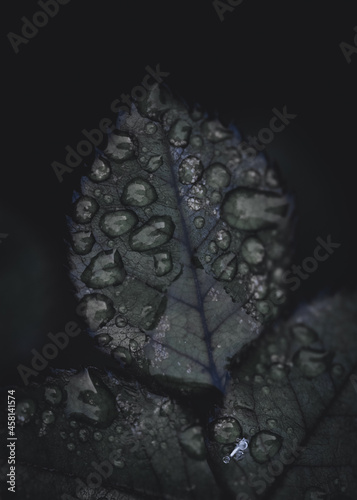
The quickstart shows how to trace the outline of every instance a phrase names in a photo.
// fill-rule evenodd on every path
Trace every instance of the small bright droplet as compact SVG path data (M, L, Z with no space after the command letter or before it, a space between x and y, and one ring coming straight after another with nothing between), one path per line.
M198 180L201 176L203 171L203 166L200 160L194 156L189 156L183 160L180 165L178 171L179 177L179 181L183 184L192 184Z
M196 216L194 220L194 224L197 229L200 229L204 227L205 223L205 219L203 217L199 216Z
M248 264L256 265L262 262L264 258L265 252L264 248L262 244L258 239L254 237L250 237L245 240L242 245L241 250L242 255L245 260Z

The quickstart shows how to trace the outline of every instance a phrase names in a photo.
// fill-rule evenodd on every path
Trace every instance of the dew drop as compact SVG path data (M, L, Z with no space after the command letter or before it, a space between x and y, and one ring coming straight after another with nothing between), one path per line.
M238 266L238 272L243 276L249 273L249 266L244 262L240 262Z
M204 217L200 216L196 216L194 220L194 224L197 229L199 229L203 228L205 224L205 220Z
M299 323L294 325L291 328L291 332L297 341L299 341L302 345L306 346L318 340L318 336L316 332L310 328L303 324Z
M131 363L132 359L131 355L128 349L122 347L118 347L112 351L112 354L115 360L122 364L126 365Z
M226 250L229 248L231 241L231 237L230 233L224 230L221 230L217 232L216 238L216 242L217 244L220 249Z
M102 288L108 286L121 284L124 280L125 276L125 272L122 260L118 251L109 250L101 252L91 259L89 264L81 275L81 279L88 287L95 288Z
M93 437L95 441L101 441L102 437L102 433L98 431L96 431L93 433Z
M173 266L171 254L168 252L160 252L162 253L155 254L154 257L154 266L156 275L160 277L164 276L170 272L172 270Z
M162 155L155 155L150 158L144 169L145 170L150 173L155 172L163 163L163 159Z
M77 200L74 204L73 211L73 218L75 222L84 224L90 222L93 217L98 210L99 206L97 202L94 198L87 196L83 196Z
M222 198L222 196L218 191L214 191L210 196L210 200L212 204L216 204L221 202Z
M109 334L103 333L101 334L100 334L95 337L97 344L101 347L102 347L108 344L112 339L112 338Z
M157 130L157 126L156 124L152 122L148 122L145 126L145 130L146 134L150 135L154 134Z
M175 226L170 216L155 216L150 218L148 222L132 232L129 239L129 243L132 249L132 250L140 252L156 248L168 242L173 235Z
M104 201L106 204L110 204L113 203L113 196L109 195L105 195L104 197Z
M102 294L95 293L93 294L89 294L84 296L79 303L77 309L80 315L84 316L91 330L96 331L101 326L102 326L115 316L115 311L111 299Z
M214 188L223 188L228 186L231 178L230 174L227 169L223 164L219 163L212 163L205 171L205 178L208 185Z
M270 377L275 380L281 380L286 379L287 375L287 367L284 365L280 363L273 363L270 368Z
M224 281L232 281L236 274L237 268L237 261L236 257L234 253L230 252L231 253L226 253L220 256L213 262L212 266L212 270L216 278L216 279Z
M149 205L157 200L157 194L155 188L147 181L141 178L136 178L125 185L121 199L121 200L124 205L129 205L133 206L142 207Z
M61 389L57 386L46 386L45 388L44 397L47 403L49 403L53 405L57 405L61 402L62 398L62 393Z
M138 219L135 213L129 210L117 210L119 211L108 212L103 214L100 219L99 224L100 229L109 237L115 237L120 236L126 233L132 229L137 223Z
M212 241L210 242L208 247L210 252L214 254L216 254L218 251L218 247L216 243L217 242Z
M191 126L186 120L178 119L172 126L169 132L168 136L170 144L176 147L182 147L182 148L187 146L191 131Z
M235 443L236 439L242 437L242 430L240 425L238 421L232 417L224 417L218 419L211 423L210 428L210 432L212 437L216 442L224 444Z
M75 449L75 444L73 443L68 443L67 445L67 449L70 451L74 451Z
M217 120L213 120L209 121L204 121L202 124L202 132L205 137L212 142L215 143L231 138L233 134L232 131L226 128Z
M260 431L251 438L250 445L250 450L251 454L255 461L262 464L266 462L273 457L274 457L281 447L283 439L282 437L278 435L268 431Z
M136 340L132 339L129 342L129 348L131 352L136 352L138 349L138 344Z
M23 400L22 400L17 403L15 412L16 416L17 423L21 425L28 423L33 417L35 413L36 406L34 401L30 399L25 399Z
M102 182L106 180L110 177L111 173L111 169L109 164L105 159L101 158L96 158L91 167L91 170L89 174L89 178L94 182Z
M203 140L201 136L197 135L192 135L190 139L190 144L192 147L196 147L198 148L202 146L203 144Z
M182 184L192 184L196 182L201 176L203 171L203 166L201 162L197 157L193 156L189 156L183 160L180 165L178 170L179 180Z
M42 413L42 419L45 424L50 424L54 422L55 420L55 416L52 410L47 410Z
M273 429L277 427L277 421L274 419L268 419L266 422L269 428Z
M264 248L261 242L257 238L253 237L248 237L243 243L241 247L241 252L243 257L247 263L253 265L258 264L262 262L264 258L265 252Z
M89 434L88 430L83 428L79 430L78 435L80 441L82 442L86 442L88 440Z
M222 219L234 228L244 230L259 230L272 228L277 226L281 221L287 210L287 201L285 198L273 193L268 193L255 191L245 188L238 188L229 192L225 197L222 204L221 213Z
M242 173L241 180L243 184L250 187L255 187L259 186L261 179L260 175L256 170L252 169L249 169Z
M122 328L126 326L127 324L127 320L125 318L121 316L117 316L115 320L115 323L117 327Z
M293 360L295 364L301 371L306 377L311 378L315 377L323 373L327 370L330 363L333 355L329 352L316 349L306 348L302 348L295 354Z
M84 255L90 252L95 242L95 239L90 231L79 231L81 232L72 233L72 246L75 252L80 255Z
M135 155L135 147L130 136L124 132L118 131L114 131L110 136L107 147L106 151L106 155L115 161L122 161L132 159Z

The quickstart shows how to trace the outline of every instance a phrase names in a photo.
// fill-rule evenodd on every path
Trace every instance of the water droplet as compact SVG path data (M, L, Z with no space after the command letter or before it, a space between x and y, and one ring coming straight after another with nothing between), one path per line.
M216 254L218 252L218 248L217 244L213 241L210 242L208 247L210 252Z
M27 423L31 420L35 413L36 406L34 401L30 399L26 399L22 400L17 403L15 413L17 422L22 425Z
M73 218L75 222L84 224L90 222L93 217L98 210L99 206L97 202L94 198L87 196L83 196L77 200L74 204L73 209Z
M112 435L111 434L108 438L109 443L110 442L113 442L115 439L116 438Z
M275 380L281 380L286 379L288 371L287 367L284 365L280 363L273 363L270 368L270 376Z
M103 158L96 158L93 163L91 167L91 170L89 174L89 178L94 182L101 182L106 180L110 177L111 173L111 169L109 163Z
M109 237L115 237L120 236L126 233L132 229L137 223L138 219L135 213L129 210L117 210L119 211L108 212L103 214L100 219L99 224L100 229Z
M115 458L113 462L112 462L114 466L120 469L123 469L125 467L125 463L124 460L123 460L119 458Z
M249 266L244 262L240 262L238 266L238 272L243 276L249 273Z
M102 326L115 316L115 311L111 299L102 294L96 293L90 294L84 296L79 303L77 309L80 315L84 317L88 323L90 329L95 331L101 326Z
M86 369L71 377L65 388L67 393L66 414L74 417L78 420L82 420L95 425L108 426L112 421L116 414L116 405L114 396L101 380L91 373L87 369Z
M78 435L80 441L82 442L86 442L88 439L89 435L89 431L87 429L83 429L83 428L79 430Z
M147 222L139 228L133 231L130 236L129 241L132 250L140 252L156 248L166 243L170 240L174 233L175 225L170 216L155 216L150 218L148 222Z
M52 410L47 410L42 413L42 419L45 424L50 424L54 422L55 420L55 416Z
M67 439L67 435L66 432L62 431L60 432L60 436L63 440Z
M287 432L290 434L294 433L293 432L293 428L289 427L288 429L287 427Z
M283 439L282 437L278 435L268 431L260 431L251 438L250 447L251 454L255 461L262 464L266 462L273 457L274 457L281 447Z
M213 191L210 196L210 202L213 204L221 203L219 202L223 199L222 198L221 194L217 191Z
M212 163L205 171L205 178L208 185L214 188L223 188L228 186L230 182L231 176L227 169L223 164L219 163Z
M226 250L229 248L231 241L231 237L230 233L224 230L221 230L217 232L216 238L216 242L219 248Z
M131 352L136 352L138 349L138 344L136 340L132 339L129 342L129 348Z
M236 439L241 437L242 433L241 427L238 421L232 417L224 417L216 420L210 425L210 432L212 437L215 441L223 444L234 443Z
M194 156L189 156L183 160L180 165L178 170L179 180L182 184L192 184L198 180L201 176L203 171L203 166L200 160Z
M277 427L277 421L274 419L268 419L266 422L268 426L268 427L272 428L272 429Z
M108 145L105 152L107 156L115 161L122 161L132 159L135 155L135 147L130 136L124 132L115 130L109 137Z
M259 230L272 228L278 225L287 211L287 199L272 193L265 193L244 188L238 188L229 192L225 197L222 204L221 213L222 219L234 228L244 230Z
M77 421L73 420L71 420L70 423L70 427L74 428L74 429L78 428L78 424ZM73 436L73 434L70 435Z
M157 194L155 189L150 183L145 180L141 178L136 178L125 185L121 199L121 200L124 205L129 205L133 206L142 207L149 205L157 200Z
M44 397L47 403L54 404L52 405L57 405L61 402L62 398L62 394L61 389L57 386L46 386L45 388Z
M308 348L302 348L295 354L293 360L295 364L302 372L306 377L311 378L315 377L321 374L327 370L330 363L332 359L332 353L320 350Z
M179 440L182 447L190 458L197 460L202 460L206 458L206 453L202 430L200 426L194 426L187 429L179 434Z
M160 252L162 253L155 254L154 257L154 266L156 275L160 277L164 276L170 272L172 270L173 266L171 254L168 252Z
M343 375L345 371L344 367L342 365L338 364L334 364L332 367L332 374L334 377L341 378Z
M102 433L98 431L96 431L93 433L93 437L95 441L101 441L102 437Z
M148 122L145 126L145 130L146 134L150 135L154 134L157 130L157 126L156 124L152 122Z
M95 197L97 198L101 197L102 193L101 189L95 189L94 192L93 191Z
M263 386L262 388L262 392L266 395L268 395L270 392L270 388L267 386Z
M150 158L148 162L144 168L146 171L151 173L156 171L163 163L163 159L162 155L155 155Z
M109 195L105 195L104 198L104 202L107 204L111 204L113 201L113 196Z
M201 136L197 135L192 135L190 139L190 144L192 147L196 147L198 148L202 146L203 144L203 140Z
M80 255L84 255L90 252L95 242L95 239L90 231L81 231L76 233L72 233L72 246L75 252Z
M273 169L268 169L266 173L265 181L268 186L274 188L278 186L279 182L278 175L277 177L277 172Z
M191 131L191 126L186 120L178 119L172 126L170 130L168 135L170 144L176 147L186 147L188 143L189 138Z
M122 347L118 347L112 351L113 356L117 362L118 361L121 365L122 364L126 365L131 363L132 359L131 355L128 349Z
M264 258L265 252L264 248L262 244L258 239L254 237L250 237L245 240L242 245L241 250L242 255L245 260L248 264L254 264L252 265L258 264L262 262Z
M216 143L231 138L233 134L232 131L226 128L217 120L213 120L209 121L204 121L202 124L202 131L203 135L207 137L207 139L214 143Z
M223 281L231 281L235 277L237 269L237 261L236 257L234 253L230 252L231 253L226 253L220 256L213 262L212 266L212 270L214 273L216 278Z
M204 217L200 216L196 216L194 220L194 224L197 229L199 229L203 228L205 224L205 220Z
M81 279L88 287L95 288L102 288L108 286L121 284L125 278L125 272L122 260L118 251L109 250L101 252L91 259L89 264L81 275Z
M228 464L230 461L230 456L224 456L226 457L222 457L224 458L222 459L225 464Z
M108 344L112 339L112 338L109 334L104 333L97 335L95 338L98 345L102 347Z
M291 327L291 331L296 340L298 340L302 345L306 346L318 340L318 336L316 332L310 328L303 324L299 323L300 324L296 324Z
M75 444L73 443L68 443L67 445L67 449L70 451L74 451L75 449Z
M261 178L260 174L255 170L253 169L249 169L242 173L241 179L242 183L247 186L252 187L256 187L260 184Z
M127 324L127 320L125 318L121 316L117 316L115 320L115 323L117 327L122 328L126 326Z

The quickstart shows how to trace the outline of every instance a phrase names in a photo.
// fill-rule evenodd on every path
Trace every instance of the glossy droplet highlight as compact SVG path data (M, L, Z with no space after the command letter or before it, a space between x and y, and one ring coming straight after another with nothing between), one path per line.
M170 216L154 216L149 219L149 221L139 228L133 231L130 236L129 241L132 250L140 252L156 248L168 242L172 237L175 229L175 225Z
M280 449L283 441L282 437L274 433L267 431L261 431L254 435L251 439L250 446L250 450L251 454L255 461L261 464L266 462L270 459L273 458Z
M249 231L267 229L275 227L281 222L282 218L287 212L287 201L285 198L272 193L268 193L250 190L245 188L238 188L229 192L225 197L222 204L221 213L222 219L234 228Z
M172 270L173 266L171 254L168 252L162 252L155 255L154 256L154 266L156 275L160 277L164 276L170 272Z
M179 177L179 181L183 184L192 184L198 180L201 176L203 171L203 166L200 160L194 156L189 156L183 160L180 165L178 171Z
M225 444L234 443L236 439L241 437L242 433L241 427L238 421L232 417L225 417L215 420L210 426L210 432L212 439L219 443Z
M101 158L96 158L91 167L91 170L89 174L89 178L94 182L102 182L106 180L110 177L111 173L111 169L109 164L105 159Z
M126 233L132 229L137 223L138 219L136 215L133 211L127 210L120 210L112 212L108 212L102 215L99 222L99 227L107 236L111 237L115 237L120 236Z
M231 241L231 237L230 233L224 230L221 230L217 232L216 239L217 246L221 249L226 250L229 248Z
M149 135L150 135L154 134L157 130L157 126L156 124L152 122L148 122L145 126L145 133Z
M121 200L123 204L128 205L142 207L149 205L157 200L157 194L155 189L149 182L145 180L140 178L136 178L128 183L124 188L123 194Z
M81 279L88 287L95 288L102 288L108 286L121 284L125 278L125 272L122 260L118 251L103 251L91 259L90 263L82 274Z

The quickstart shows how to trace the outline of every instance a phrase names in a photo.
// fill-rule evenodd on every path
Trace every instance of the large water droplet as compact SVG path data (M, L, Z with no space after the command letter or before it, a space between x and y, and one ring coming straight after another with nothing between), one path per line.
M77 200L74 204L73 211L73 218L75 222L84 224L90 222L93 217L97 211L99 207L98 203L94 198L87 196L83 196Z
M112 301L107 297L102 294L96 293L86 295L82 298L79 304L77 309L80 315L84 316L91 330L95 331L101 326L102 326L115 316L115 310Z
M204 441L201 428L198 426L194 426L187 429L179 434L179 440L182 447L185 451L189 457L198 460L202 460L206 457L206 453Z
M167 274L172 270L173 266L171 255L169 252L160 252L162 253L155 254L154 257L154 263L155 271L156 275L160 277L165 275Z
M250 451L253 458L259 463L264 463L276 455L276 454L280 449L282 444L283 438L277 434L267 431L261 431L256 434L251 438L250 445Z
M116 414L116 406L115 399L113 395L100 379L86 369L71 377L65 388L67 393L66 414L81 420L87 421L92 424L107 427L112 421Z
M122 161L132 159L135 155L135 147L130 136L124 132L120 131L114 131L110 136L107 147L106 152L107 156L115 161Z
M238 437L239 439L242 435L242 430L240 425L238 421L232 417L224 417L216 420L210 425L210 432L212 437L216 442L224 444L234 443Z
M262 244L258 239L254 237L250 237L245 240L242 245L241 249L241 253L243 257L248 264L258 264L262 262L264 258L265 252L264 248Z
M44 397L46 401L50 404L56 405L60 403L62 399L62 394L61 389L57 386L46 386L45 388Z
M224 254L220 256L214 261L212 265L212 269L215 275L218 280L227 281L231 281L235 277L237 270L237 262L236 255L231 252Z
M33 417L35 413L36 407L35 403L33 400L29 399L26 399L22 400L17 403L15 412L16 416L17 423L21 425L28 423Z
M214 188L222 188L228 186L230 182L230 178L231 178L230 174L224 165L219 163L212 163L205 171L205 178L208 185Z
M189 156L183 160L180 165L178 171L179 179L182 184L192 184L198 180L201 176L203 171L203 166L200 160L194 156Z
M149 219L149 221L139 228L133 231L130 237L129 242L132 250L140 252L156 248L168 242L174 234L175 226L170 216L154 216Z
M212 120L210 121L204 121L202 125L202 132L207 138L209 140L215 143L228 139L232 137L233 133L232 131L226 128L217 120Z
M168 135L170 144L176 147L182 147L182 148L187 146L191 131L191 127L189 123L184 120L178 119L172 126L170 130Z
M287 201L285 198L272 193L265 193L251 190L244 188L238 188L229 192L225 197L222 204L221 213L222 219L234 228L244 230L257 230L273 228L279 224L287 211Z
M291 331L296 340L297 340L303 345L308 345L318 340L318 336L316 332L310 328L303 324L298 323L300 324L296 324L291 327Z
M196 216L194 220L194 224L197 229L200 229L204 227L205 223L205 219L201 216Z
M151 173L156 171L163 163L163 156L161 155L155 155L150 158L148 162L144 168L146 171Z
M157 200L157 194L155 189L150 183L145 180L141 178L136 178L128 183L124 188L123 194L121 200L123 204L128 205L142 207L149 205Z
M111 237L115 237L120 236L126 233L132 229L137 223L138 219L136 215L133 211L127 210L119 210L112 212L108 212L102 215L100 219L99 225L101 229L107 236Z
M109 163L103 158L99 158L101 157L95 159L91 167L91 170L89 174L89 177L92 181L97 182L102 182L106 180L110 177L111 173L111 169Z
M121 284L125 278L125 270L119 252L111 250L112 251L103 251L91 259L90 263L81 275L81 279L88 287L95 288L100 288L108 286Z
M301 348L295 355L293 359L295 364L302 372L306 377L311 378L315 377L321 374L327 370L333 357L332 353L325 351L315 349L307 348Z
M72 246L75 252L80 255L84 255L90 252L95 242L95 239L90 231L81 231L76 233L72 233Z

